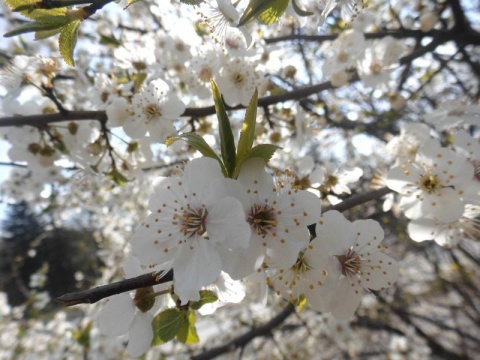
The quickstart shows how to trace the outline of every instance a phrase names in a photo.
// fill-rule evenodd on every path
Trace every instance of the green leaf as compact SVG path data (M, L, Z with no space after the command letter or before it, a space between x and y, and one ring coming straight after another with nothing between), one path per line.
M238 26L242 26L250 22L255 18L260 22L265 24L270 25L278 21L285 11L287 7L290 0L250 0L250 2L243 14L239 22Z
M128 0L127 3L127 4L124 8L124 10L128 8L132 5L142 0Z
M212 303L218 300L218 298L216 294L212 291L208 290L201 290L200 293L200 301L190 302L189 307L194 310L198 310L199 309L204 305L208 303Z
M35 34L35 40L40 40L45 39L49 37L54 36L60 33L61 29L62 28L59 28L51 30L37 31Z
M277 149L282 149L276 145L270 144L259 144L251 149L237 164L234 175L234 179L238 177L241 167L247 159L254 158L258 157L263 159L267 164Z
M212 79L211 83L216 112L219 123L220 140L221 154L225 167L227 171L227 177L232 177L235 167L236 159L236 150L235 146L234 139L229 119L220 93L216 84Z
M180 330L177 335L177 339L181 342L185 344L194 344L199 342L199 338L196 330L195 323L195 311L189 310L186 319L187 321L183 324Z
M131 75L131 77L133 80L133 92L135 93L139 92L143 84L147 77L147 73L141 72L137 73L135 73Z
M75 46L77 41L78 29L81 23L80 19L73 21L62 29L59 39L59 49L60 53L66 64L72 67L76 66L73 58L73 54Z
M204 2L204 0L180 0L180 2L188 5L197 5L197 6Z
M304 17L308 16L313 15L313 12L306 11L300 8L297 3L296 0L292 0L292 4L293 8L297 15Z
M225 167L221 160L218 156L202 137L195 133L185 133L180 135L168 138L165 143L168 146L179 140L183 140L198 151L204 156L209 157L218 161L225 176L227 173Z
M172 308L165 310L155 316L152 322L152 326L154 334L152 341L152 346L160 345L167 342L172 340L179 332L185 324L189 325L188 317L186 313L182 312L175 308Z
M29 22L15 29L4 34L3 36L7 38L31 32L37 32L48 31L61 28L63 25L54 24L50 23L38 22Z
M129 180L115 168L113 170L108 173L105 174L105 175L116 183L116 184L121 186L128 182Z
M114 47L118 47L118 46L122 45L122 42L113 36L100 35L100 39L99 42L100 44Z
M244 157L247 153L252 147L255 137L255 131L257 112L257 108L258 92L256 89L253 95L246 110L244 122L243 122L239 140L237 148L237 162Z

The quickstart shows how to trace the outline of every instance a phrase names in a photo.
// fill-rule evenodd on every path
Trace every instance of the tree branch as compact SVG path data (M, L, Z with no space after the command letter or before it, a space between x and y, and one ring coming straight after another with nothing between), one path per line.
M114 295L140 288L152 286L168 282L173 280L173 271L171 270L163 275L158 272L153 272L133 278L123 280L83 291L70 293L63 295L55 299L55 301L65 306L71 306L84 303L90 304L95 303L104 298Z

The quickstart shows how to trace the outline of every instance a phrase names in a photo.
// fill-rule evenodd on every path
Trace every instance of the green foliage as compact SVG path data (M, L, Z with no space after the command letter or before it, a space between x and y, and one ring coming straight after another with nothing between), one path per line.
M221 154L221 159L207 143L202 137L195 133L187 133L166 139L166 145L169 146L177 140L184 140L203 155L214 159L218 161L222 169L223 174L229 178L237 178L242 165L245 160L256 157L263 158L266 164L280 147L270 144L261 144L252 148L255 137L255 132L257 109L258 92L255 91L246 110L245 116L240 135L237 148L235 146L233 134L231 128L230 121L218 88L214 81L212 81L212 88L217 116L219 123Z
M250 2L242 16L239 22L239 26L242 26L250 22L256 18L260 22L267 25L270 25L278 21L285 11L288 5L290 0L250 0Z
M196 317L194 311L190 310L187 313L187 321L184 321L182 326L180 330L177 334L177 339L181 342L185 344L194 344L199 342L199 338L196 330L195 323Z
M238 144L237 155L237 162L243 158L252 147L255 136L255 131L257 112L257 108L258 92L256 89L253 95L246 110L244 121L242 127Z
M154 337L152 341L152 346L159 345L172 340L176 337L178 341L187 344L199 343L199 339L195 325L196 318L195 311L199 309L204 305L208 303L212 303L218 300L218 298L215 293L209 290L200 290L200 301L189 302L187 306L179 308L171 308L163 311L154 317L152 324L154 333ZM174 293L172 297L178 304L178 298Z
M74 68L75 64L73 57L73 53L77 40L78 29L81 23L81 20L75 20L62 28L59 39L59 47L60 53L65 62L70 66Z
M15 29L4 34L4 37L12 37L27 33L34 32L37 40L47 38L56 35L60 33L59 42L59 47L60 53L65 62L70 66L74 67L73 52L76 44L78 29L85 15L82 9L77 9L73 10L65 8L45 9L39 9L37 1L27 0L6 0L6 3L13 11L18 12L34 21L22 25Z
M189 307L194 310L198 310L199 309L204 305L208 303L212 303L218 300L218 298L216 294L212 291L208 290L201 290L200 293L200 301L190 302Z
M221 95L215 82L212 80L211 84L217 117L219 122L220 141L221 149L221 154L225 167L227 171L227 177L231 177L233 173L235 168L236 158L236 149L233 135L230 123Z
M175 308L171 308L163 311L154 317L152 324L154 335L152 342L152 346L160 345L169 341L173 340L177 335L185 324L186 321L188 325L188 315L185 311L181 311Z
M110 172L105 174L109 179L113 180L116 184L121 186L128 182L129 180L115 168L113 168Z
M300 8L296 0L292 0L292 4L293 8L297 15L304 17L307 16L313 15L313 13L308 11L306 11Z
M73 333L73 337L83 348L88 349L90 348L90 333L93 325L93 321L90 321L84 326L77 330Z
M258 157L263 159L267 164L273 155L281 147L271 144L259 144L249 150L245 156L239 162L234 174L234 178L238 177L243 162L250 158L254 158Z
M169 146L178 140L183 140L187 142L191 146L205 156L217 160L219 163L225 176L227 175L225 167L221 160L211 147L207 144L205 140L199 135L195 133L185 133L180 135L168 138L165 143Z
M205 1L203 0L180 0L180 2L188 5L199 5Z

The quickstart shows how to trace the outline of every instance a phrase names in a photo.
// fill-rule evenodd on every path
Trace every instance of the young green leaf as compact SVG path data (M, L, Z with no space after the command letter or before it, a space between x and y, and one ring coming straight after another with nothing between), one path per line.
M188 5L199 5L205 1L203 0L180 0L180 2L181 2Z
M247 153L252 147L254 141L255 135L255 131L257 112L257 108L258 92L256 89L253 95L246 110L244 122L243 122L239 140L237 148L237 162L244 157Z
M184 322L180 330L177 335L177 339L181 342L185 344L193 344L199 342L199 338L196 330L195 323L195 311L189 310L186 318L187 322Z
M220 93L216 84L212 79L211 83L216 112L219 123L220 140L221 154L225 167L227 171L227 177L231 177L233 173L235 168L236 156L236 150L235 146L234 139L229 119Z
M81 23L81 20L76 20L62 28L61 33L59 39L59 49L60 53L66 64L72 67L76 66L73 58L73 54L74 50L77 40L78 29Z
M185 312L182 312L175 308L171 308L161 312L153 318L152 324L154 335L152 342L152 346L160 345L167 342L172 340L179 332L185 324L189 325L188 317Z
M40 40L45 39L52 36L59 34L62 28L59 28L51 30L37 31L35 34L35 40Z
M116 184L121 186L128 182L129 180L115 168L110 171L110 172L105 174L105 175L116 183Z
M40 22L34 21L36 22L30 22L23 25L15 29L4 34L3 36L7 38L31 32L37 32L48 31L61 28L63 25L54 24L50 23Z
M218 161L222 169L222 172L227 175L226 169L220 158L218 156L202 137L195 133L185 133L180 135L168 138L165 143L168 146L179 140L183 140L198 151L204 156L209 157Z
M290 0L250 0L250 2L243 14L239 22L238 26L242 26L250 22L255 18L264 24L269 25L275 23L282 16L286 9Z
M292 4L293 8L297 15L304 17L308 16L313 15L313 13L308 11L306 11L300 8L296 0L292 0Z
M263 158L266 164L271 158L277 149L282 149L276 145L270 144L259 144L251 149L243 158L238 161L235 170L233 178L237 178L239 174L241 167L246 160L252 158L258 157Z
M189 307L194 310L198 310L199 309L204 305L208 303L212 303L218 300L218 298L216 294L212 291L208 290L201 290L200 293L200 301L190 302Z

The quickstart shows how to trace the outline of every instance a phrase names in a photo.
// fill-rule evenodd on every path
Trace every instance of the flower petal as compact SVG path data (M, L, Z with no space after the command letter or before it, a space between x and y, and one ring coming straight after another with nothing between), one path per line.
M127 332L134 317L136 309L133 303L133 300L129 294L130 293L123 293L111 297L101 311L99 315L99 327L102 333L112 336L118 336Z
M153 316L149 312L145 313L138 311L130 327L129 336L129 340L127 350L130 356L136 357L140 356L146 352L150 347L151 342L153 338L153 333L152 324Z

